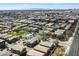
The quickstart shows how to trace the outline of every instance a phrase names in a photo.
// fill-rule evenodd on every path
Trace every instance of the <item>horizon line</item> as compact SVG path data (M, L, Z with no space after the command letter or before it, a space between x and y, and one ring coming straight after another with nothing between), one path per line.
M26 9L0 9L1 10L64 10L75 9L79 9L79 8L50 8L52 9L48 8L30 8Z

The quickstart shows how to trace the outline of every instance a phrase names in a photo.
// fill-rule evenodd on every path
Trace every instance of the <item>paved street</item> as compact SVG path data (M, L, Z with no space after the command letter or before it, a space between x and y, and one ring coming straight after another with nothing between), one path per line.
M78 22L78 26L74 39L69 52L68 56L79 56L79 24Z

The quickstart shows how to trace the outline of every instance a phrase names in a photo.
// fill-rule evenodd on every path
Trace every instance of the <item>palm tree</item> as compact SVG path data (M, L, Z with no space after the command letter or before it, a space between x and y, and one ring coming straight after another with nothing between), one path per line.
M57 39L55 42L54 40L54 44L57 48L59 45L59 41Z

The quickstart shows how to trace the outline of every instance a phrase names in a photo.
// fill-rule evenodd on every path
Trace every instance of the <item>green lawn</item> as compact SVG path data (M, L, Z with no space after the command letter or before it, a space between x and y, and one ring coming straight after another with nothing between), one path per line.
M24 34L26 32L16 32L16 36L20 36Z
M17 37L24 35L22 34L27 34L29 32L23 31L19 31L15 32L17 31L14 31L7 33L14 36L19 36Z

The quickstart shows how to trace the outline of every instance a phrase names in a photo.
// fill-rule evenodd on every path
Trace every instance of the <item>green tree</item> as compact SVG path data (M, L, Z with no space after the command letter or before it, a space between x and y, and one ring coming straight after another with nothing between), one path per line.
M57 39L55 42L54 40L54 44L57 48L59 45L59 41Z

